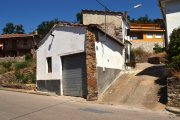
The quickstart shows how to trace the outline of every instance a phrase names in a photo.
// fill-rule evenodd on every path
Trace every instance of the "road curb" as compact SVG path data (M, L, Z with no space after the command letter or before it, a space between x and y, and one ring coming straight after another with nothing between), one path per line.
M167 106L166 109L167 110L171 112L176 114L180 114L180 108L172 107Z
M58 96L52 93L49 93L37 91L31 91L19 89L6 88L0 87L0 90L8 91L15 92L25 93L38 95L51 96Z

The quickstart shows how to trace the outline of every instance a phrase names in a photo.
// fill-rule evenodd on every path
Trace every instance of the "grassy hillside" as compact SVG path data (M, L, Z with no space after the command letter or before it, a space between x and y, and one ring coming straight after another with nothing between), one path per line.
M35 89L36 75L36 69L35 60L32 59L32 56L28 55L26 55L25 58L25 60L21 62L9 62L11 61L1 62L0 65L0 86L13 88L26 89Z

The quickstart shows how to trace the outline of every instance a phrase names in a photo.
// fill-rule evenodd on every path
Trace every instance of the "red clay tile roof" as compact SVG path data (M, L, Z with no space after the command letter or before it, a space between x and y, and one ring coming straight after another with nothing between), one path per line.
M1 36L0 34L0 39L3 38L13 38L26 37L31 37L35 35L33 34L2 34Z

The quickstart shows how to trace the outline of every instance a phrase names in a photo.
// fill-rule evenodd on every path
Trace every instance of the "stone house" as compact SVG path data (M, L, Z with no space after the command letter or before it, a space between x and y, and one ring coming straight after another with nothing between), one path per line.
M144 50L148 52L153 52L153 48L156 47L153 45L157 44L161 46L162 47L166 46L164 44L165 38L164 40L165 33L165 29L160 25L162 24L154 23L131 23L130 31L130 35L131 39L130 41L132 44L132 48L136 48L140 47Z
M166 46L167 46L170 40L170 38L169 38L174 28L175 29L177 28L180 27L180 21L179 23L180 17L180 1L178 0L159 0L159 4L164 18L166 26L167 35Z
M36 44L37 42L38 44L38 40L36 39L36 35L32 34L2 34L4 35L0 35L0 57L17 57L24 56L26 54L33 54L34 48Z
M59 95L72 96L78 96L86 98L90 100L98 98L103 92L116 78L124 68L125 60L125 43L121 40L117 38L110 34L106 33L102 27L98 25L88 25L65 23L67 24L61 24L55 25L49 33L45 37L41 42L37 51L37 89L40 91L51 92L55 93Z

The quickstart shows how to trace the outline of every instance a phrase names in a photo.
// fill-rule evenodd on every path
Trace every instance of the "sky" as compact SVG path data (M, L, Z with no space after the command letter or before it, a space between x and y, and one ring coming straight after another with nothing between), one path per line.
M52 20L56 18L60 20L62 20L72 22L76 21L76 13L80 12L82 9L99 10L104 10L104 8L95 1L97 0L0 0L0 33L2 33L2 30L6 24L6 23L11 22L15 24L22 24L24 27L26 33L32 32L32 31L36 29L39 24L43 21ZM147 14L149 18L153 19L156 18L162 18L162 17L159 6L158 5L158 0L98 0L101 2L105 5L111 10L114 11L118 11L122 12L127 11L131 18L137 18L141 16L145 16L145 14ZM134 6L138 4L142 4L142 7L136 8L138 9L133 9L133 5Z

